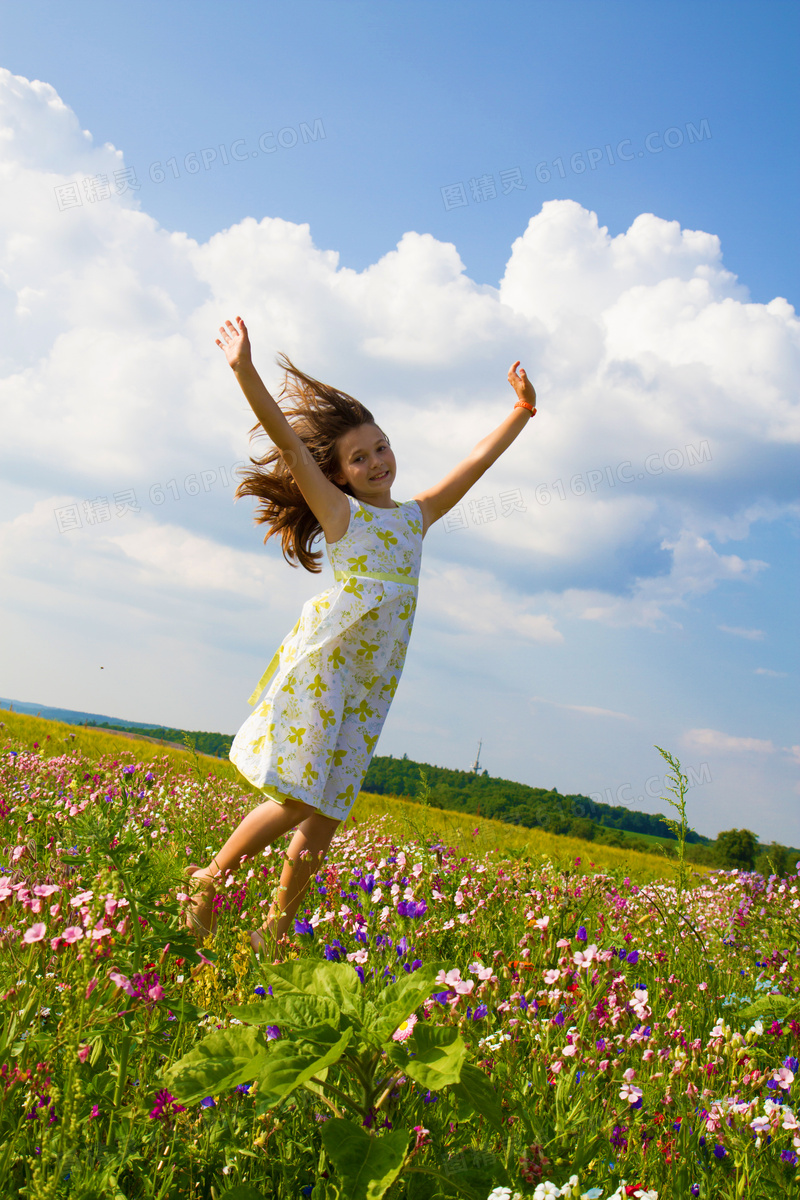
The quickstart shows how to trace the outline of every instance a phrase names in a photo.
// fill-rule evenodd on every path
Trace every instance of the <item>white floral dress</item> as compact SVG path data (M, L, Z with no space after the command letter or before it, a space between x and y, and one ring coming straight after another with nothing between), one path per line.
M242 775L269 797L280 802L292 796L334 819L346 820L361 788L403 668L415 612L422 547L422 513L414 499L387 509L366 505L348 495L351 510L348 531L335 544L324 543L337 583L305 603L298 621L268 665L248 703L255 706L270 678L267 693L239 730L231 746L230 758Z

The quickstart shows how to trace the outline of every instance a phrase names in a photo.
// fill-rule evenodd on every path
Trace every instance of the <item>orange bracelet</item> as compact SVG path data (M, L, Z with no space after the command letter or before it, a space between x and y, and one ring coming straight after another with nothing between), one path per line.
M523 400L520 400L515 404L514 409L522 407L528 409L532 415L536 415L536 408L532 406L528 403Z

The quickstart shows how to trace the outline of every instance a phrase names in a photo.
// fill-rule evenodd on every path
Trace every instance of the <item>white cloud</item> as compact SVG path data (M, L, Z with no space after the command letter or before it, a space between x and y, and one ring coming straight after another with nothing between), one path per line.
M766 668L756 668L754 671L755 674L771 677L780 678L787 676L787 672L778 671Z
M719 630L747 640L754 640L759 641L764 639L765 635L764 631L759 629L750 629L738 627L733 627L725 625L718 625Z
M684 734L684 742L688 747L702 751L716 751L722 753L747 753L772 754L776 749L771 740L766 740L748 737L738 737L729 735L713 729L691 729Z
M633 722L634 718L628 714L596 706L591 706L559 703L541 696L531 696L531 701L537 703L543 703L560 709L577 712L585 715L601 717L609 717Z

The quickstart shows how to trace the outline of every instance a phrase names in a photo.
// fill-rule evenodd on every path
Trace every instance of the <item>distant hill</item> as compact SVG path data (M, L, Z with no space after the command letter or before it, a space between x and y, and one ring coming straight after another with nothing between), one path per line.
M565 795L554 789L538 788L481 773L444 768L391 756L374 756L365 779L364 788L367 792L419 799L421 787L421 771L425 772L429 787L429 802L436 807L470 813L528 827L543 827L552 832L592 837L595 826L666 840L676 840L660 816L596 802L583 794ZM0 706L65 722L149 735L165 741L181 744L187 732L198 752L227 760L234 735L202 731L187 731L93 714L0 698ZM691 831L686 838L689 843L711 845L711 839Z
M110 717L100 714L95 714L8 699L0 697L0 708L9 709L13 706L14 711L34 715L40 715L47 719L57 720L70 724L83 724L87 722L91 724L105 724L109 726L115 726L131 730L140 729L150 729L151 725Z

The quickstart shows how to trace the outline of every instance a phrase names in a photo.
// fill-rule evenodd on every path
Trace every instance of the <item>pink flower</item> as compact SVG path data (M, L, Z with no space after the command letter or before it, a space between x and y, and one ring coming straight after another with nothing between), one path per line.
M99 1114L99 1107L96 1103L92 1108L91 1113L89 1118L90 1120L97 1117Z
M775 1075L775 1080L776 1079L780 1088L786 1090L790 1088L794 1078L794 1074L789 1068L781 1067Z
M32 944L40 941L45 937L46 931L46 926L42 923L37 923L25 930L22 941L27 944Z
M626 1082L623 1086L619 1094L621 1100L626 1100L631 1104L636 1104L643 1094L642 1089Z
M149 998L155 1002L160 1000L163 998L164 992L160 983L157 983L147 991Z
M83 930L77 926L70 926L65 929L63 933L63 940L69 944L73 944L84 937Z
M400 1042L406 1040L412 1035L414 1027L417 1022L417 1016L412 1014L404 1021L400 1025L392 1036L393 1040Z
M573 960L580 971L584 967L589 967L596 958L598 952L598 948L596 944L592 944L587 946L585 951L576 951L573 955Z
M60 890L59 885L49 884L45 885L38 885L34 887L33 891L36 896L45 898Z
M544 980L547 985L551 986L558 982L560 978L560 971L556 969L550 969L545 972L544 976Z
M89 1056L92 1048L91 1045L84 1045L78 1050L77 1055L78 1058L81 1063L85 1062Z
M633 1068L627 1068L623 1074L623 1078L627 1083L631 1083L636 1073Z
M97 978L93 978L87 986L85 993L85 998L88 999L91 995L97 986L98 982Z
M119 987L123 989L129 996L134 996L137 994L136 989L131 983L127 977L119 972L110 970L109 975L110 979Z

